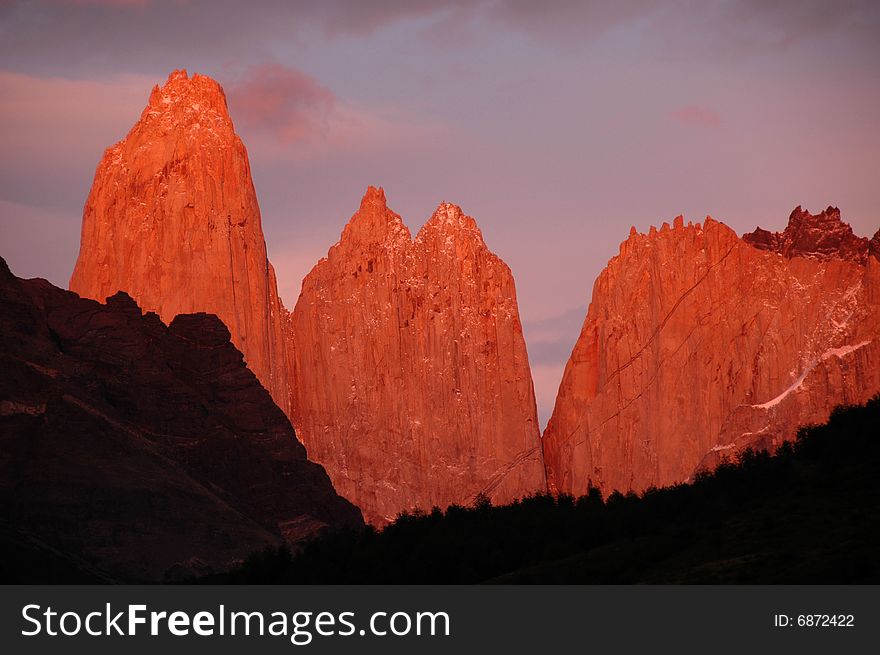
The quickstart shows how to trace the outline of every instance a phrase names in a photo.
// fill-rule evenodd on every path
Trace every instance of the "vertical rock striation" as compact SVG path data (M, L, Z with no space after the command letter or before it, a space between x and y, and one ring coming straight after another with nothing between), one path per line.
M759 229L741 239L725 225L708 218L703 225L684 225L681 217L646 235L633 231L596 281L586 320L565 370L554 410L543 438L548 484L555 491L579 494L592 485L607 491L639 490L684 481L703 467L709 467L747 447L772 448L793 436L800 425L824 421L837 404L863 402L880 390L880 264L870 241L855 236L834 207L814 216L798 208L793 212L785 232L773 234Z
M285 413L289 413L286 341L283 331L287 316L277 294L275 273L268 259L246 149L234 130L222 88L211 78L175 71L163 87L155 87L138 122L124 139L107 150L99 165L84 211L80 252L69 288L82 296L102 301L120 290L129 294L146 310L156 312L166 324L180 313L205 312L217 315L230 330L233 342L244 355L248 365Z
M480 493L502 503L545 488L535 400L518 311L513 278L508 267L486 247L476 223L456 206L443 202L413 240L400 217L387 207L383 190L370 187L339 241L307 276L291 320L294 381L291 403L294 423L312 458L324 465L340 493L363 509L366 519L379 526L405 510L472 502Z

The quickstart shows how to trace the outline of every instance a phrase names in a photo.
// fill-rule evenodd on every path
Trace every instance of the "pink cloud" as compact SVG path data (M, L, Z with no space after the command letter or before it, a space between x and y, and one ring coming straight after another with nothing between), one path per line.
M722 124L722 118L720 114L710 108L703 106L694 104L690 104L675 109L672 113L672 117L681 124L689 127L706 128L719 128Z
M305 72L272 62L248 68L224 84L229 104L230 114L251 155L266 160L312 160L343 152L352 155L380 148L386 150L414 149L426 141L438 138L445 127L416 120L403 114L395 107L364 107L353 104L340 97Z
M333 93L304 72L277 64L266 64L249 69L238 81L226 86L231 111L237 122L247 129L270 132L273 136L287 143L301 140L314 132L325 128L327 118L335 109L337 101Z

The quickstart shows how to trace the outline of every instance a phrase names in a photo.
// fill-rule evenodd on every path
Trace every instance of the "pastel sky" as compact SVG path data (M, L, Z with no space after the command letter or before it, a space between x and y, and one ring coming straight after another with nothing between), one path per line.
M139 115L153 86L178 67L213 76L225 86L233 119L249 151L268 245L286 306L294 306L302 278L335 241L368 184L383 185L391 205L415 232L441 200L453 201L478 220L488 244L514 271L542 420L548 419L562 372L589 303L593 281L633 225L642 231L680 214L695 222L710 214L741 233L757 226L781 230L794 205L815 211L837 204L858 235L872 235L880 225L880 3L795 1L548 2L489 0L448 2L411 0L252 2L181 0L80 0L28 2L0 0L0 253L20 277L41 276L65 288L78 250L82 207L103 149L123 137Z

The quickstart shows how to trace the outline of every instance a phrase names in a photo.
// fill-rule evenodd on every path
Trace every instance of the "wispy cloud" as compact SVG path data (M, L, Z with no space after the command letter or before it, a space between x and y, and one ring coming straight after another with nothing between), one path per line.
M880 9L872 0L806 0L703 2L676 0L660 3L643 0L549 0L541 3L525 0L274 0L246 3L235 0L59 0L43 3L9 0L0 3L0 57L10 69L55 72L60 68L87 74L95 71L124 70L156 73L177 67L204 68L206 63L232 58L252 60L293 51L304 51L318 42L363 40L405 24L410 33L428 36L419 42L435 49L459 48L464 41L486 42L485 36L504 32L523 35L545 48L584 49L614 33L630 42L637 38L638 48L667 57L691 60L698 51L701 57L728 60L732 56L750 58L820 39L841 49L864 48L877 52Z
M337 108L337 98L330 90L302 71L278 64L265 64L248 69L241 77L225 86L231 111L237 123L247 129L267 132L273 138L289 143L301 140L317 131L324 131L331 116Z
M721 115L713 109L697 104L689 104L676 108L672 113L672 118L681 124L689 127L704 128L721 128L723 121Z
M229 81L220 80L226 90L231 116L251 155L268 161L289 160L303 161L341 153L361 154L379 149L385 152L416 148L425 141L438 138L446 128L442 124L416 119L393 107L374 107L358 105L343 98L308 74L298 69L276 63L269 63L252 66L232 74Z

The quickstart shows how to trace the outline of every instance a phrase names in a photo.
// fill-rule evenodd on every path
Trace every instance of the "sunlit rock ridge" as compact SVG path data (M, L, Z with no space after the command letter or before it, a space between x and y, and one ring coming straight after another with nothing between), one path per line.
M725 225L708 217L703 224L684 224L682 217L642 235L634 229L596 281L584 325L565 369L553 413L542 439L550 489L579 495L590 486L625 492L681 482L748 447L771 448L794 436L799 425L823 422L837 404L863 402L880 390L880 263L875 242L855 236L834 207L814 216L798 207L781 234L759 229L741 239Z
M508 267L488 249L475 220L444 201L414 238L378 188L370 187L337 243L306 277L293 313L282 306L266 250L247 154L230 118L221 86L209 78L176 70L153 94L130 134L103 154L84 211L80 253L70 284L72 291L100 301L122 290L169 325L177 314L203 312L219 316L250 368L292 422L311 459L324 465L338 492L359 506L369 522L382 526L403 511L469 503L484 494L497 504L546 489L580 494L590 486L627 491L681 482L748 446L773 448L803 424L823 421L836 404L863 401L880 389L880 288L880 230L870 239L855 235L834 206L814 215L798 207L781 233L758 229L741 237L711 217L699 225L677 220L641 235L635 228L595 283L589 311L563 376L554 411L541 442L513 277Z
M507 266L487 248L475 221L454 204L442 203L413 240L401 218L387 207L383 190L370 187L338 242L304 279L301 294L291 317L294 352L293 421L311 456L324 465L339 492L363 509L366 520L380 525L405 510L470 503L481 493L500 504L545 489L535 398L516 300L513 276Z
M283 410L289 414L286 341L282 331L287 318L278 296L274 270L267 258L259 208L253 185L247 153L230 120L223 90L218 83L207 77L175 70L163 87L155 87L140 118L126 137L103 154L84 211L80 250L69 288L84 297L101 301L121 290L130 294L144 310L156 312L166 324L180 313L205 312L216 314L229 328L233 343L241 350L248 365Z
M511 273L505 264L489 252L473 219L445 202L414 240L399 218L386 208L383 191L371 188L338 244L305 280L295 315L289 316L278 297L274 271L268 260L247 154L232 124L221 87L209 78L176 70L162 87L154 88L146 108L128 136L103 154L84 210L81 248L69 288L83 296L101 301L123 290L145 310L156 312L167 325L180 313L205 312L219 316L251 369L294 424L312 459L325 465L340 493L360 506L369 520L381 525L402 511L471 502L481 493L500 503L546 488L533 391Z

